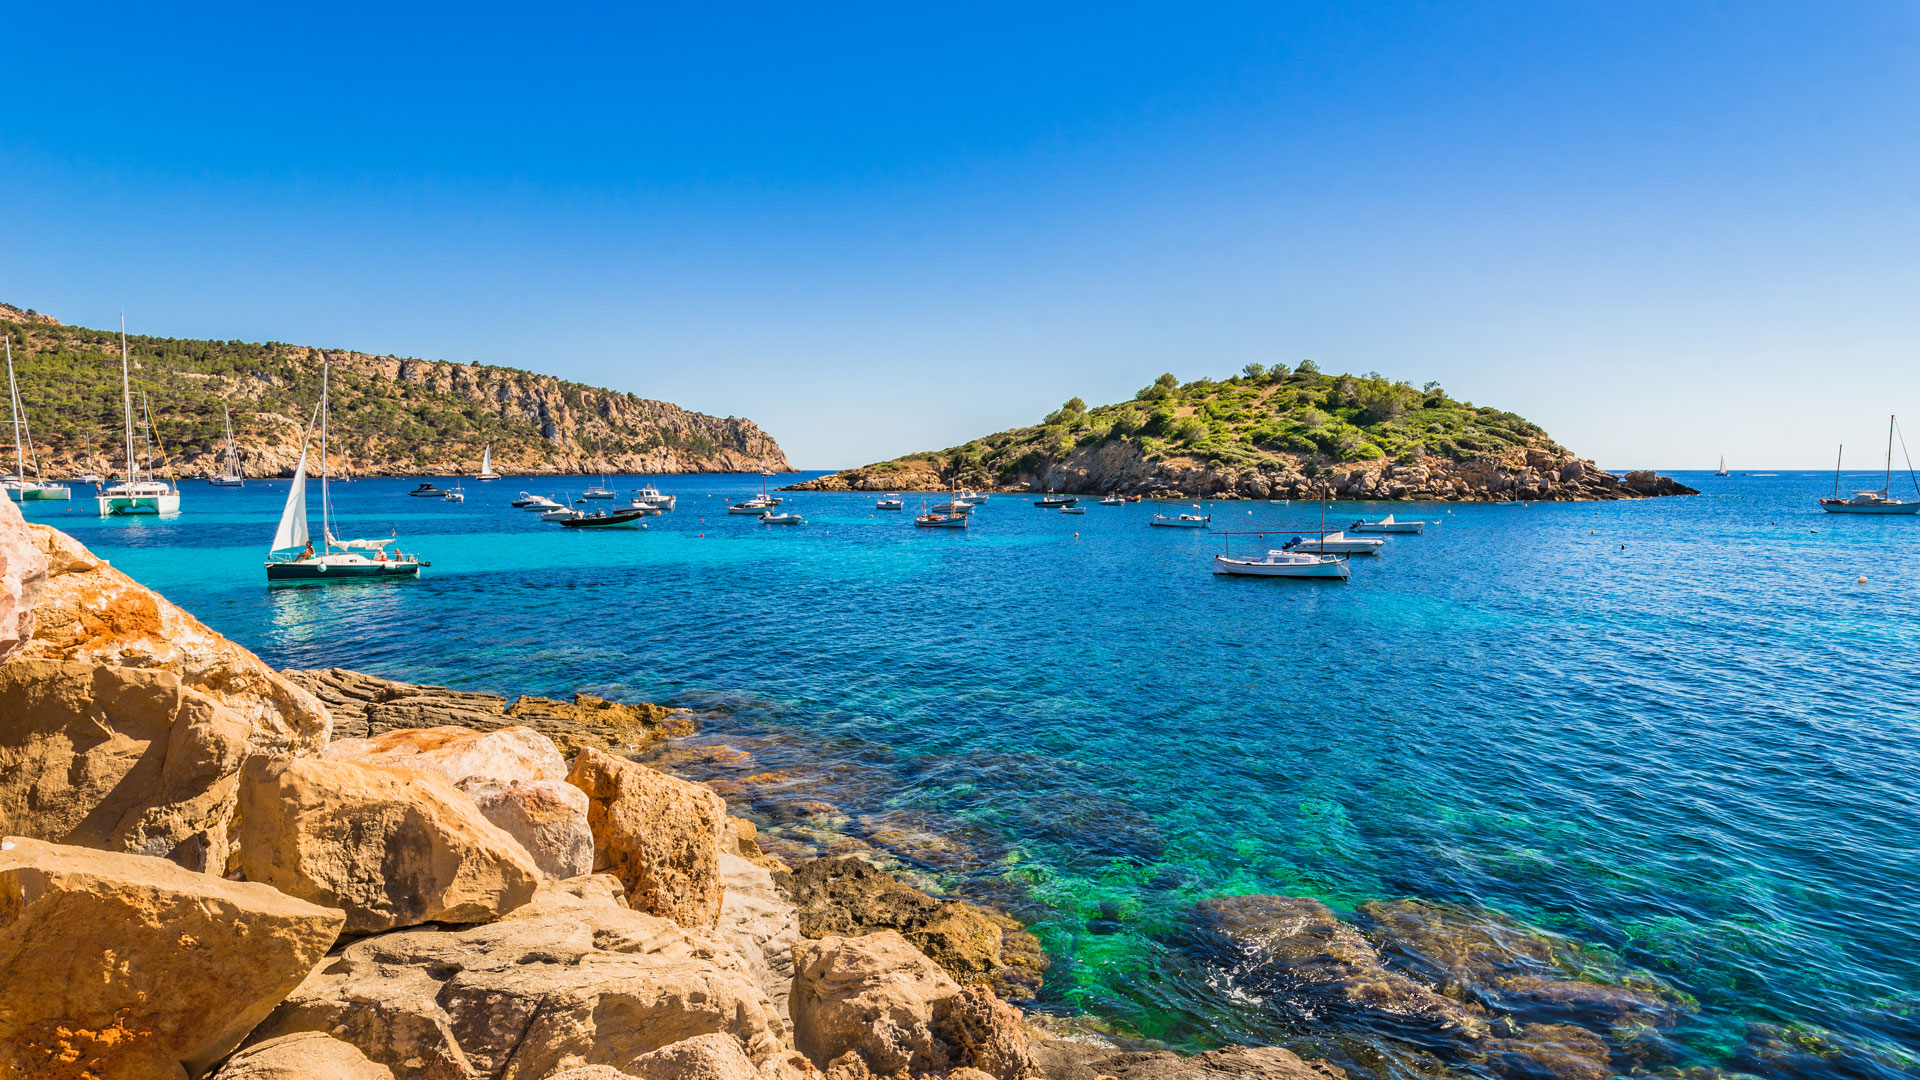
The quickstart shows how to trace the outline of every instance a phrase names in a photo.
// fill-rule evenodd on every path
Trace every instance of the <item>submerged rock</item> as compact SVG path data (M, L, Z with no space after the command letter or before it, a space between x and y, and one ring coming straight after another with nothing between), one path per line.
M688 928L712 928L720 916L723 889L718 866L728 816L724 802L711 790L594 749L586 749L574 761L568 780L590 798L589 817L595 844L595 869L611 872L621 880L634 907L671 919Z
M342 914L262 886L189 871L163 859L91 850L8 836L0 840L0 1077L180 1077L201 1073L234 1048L303 978L333 943L343 924Z
M1169 1051L1127 1051L1054 1040L1034 1044L1033 1056L1047 1080L1187 1080L1346 1080L1347 1073L1333 1064L1305 1059L1281 1047L1232 1047L1185 1057Z
M242 769L237 867L247 880L270 885L288 894L346 910L349 933L369 933L428 922L472 923L491 920L530 901L542 876L529 855L513 838L486 821L472 801L437 775L315 759L254 757Z
M416 769L436 773L471 798L487 820L518 840L546 876L564 879L592 872L593 842L587 816L588 800L582 791L566 782L567 764L552 741L534 730L517 726L483 733L455 726L426 729L398 729L368 738L336 740L327 750L325 758L368 765Z
M1036 984L1045 959L1037 947L1026 949L1027 932L1011 919L962 901L935 898L908 885L883 870L857 858L821 858L799 864L793 871L790 887L799 910L800 933L806 937L851 936L883 930L897 931L962 984L994 984L1023 988ZM1004 948L1009 935L1021 943L1017 950Z

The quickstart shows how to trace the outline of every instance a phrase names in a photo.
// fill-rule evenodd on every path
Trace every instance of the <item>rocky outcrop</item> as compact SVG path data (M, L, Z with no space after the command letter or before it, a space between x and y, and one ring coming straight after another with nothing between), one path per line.
M788 490L841 491L945 491L954 485L977 490L1052 491L1086 495L1128 494L1160 498L1252 499L1437 502L1584 501L1696 494L1696 490L1650 472L1629 473L1624 479L1563 451L1528 448L1462 461L1430 456L1414 461L1323 462L1302 456L1277 455L1260 467L1227 466L1191 458L1149 459L1135 442L1110 441L1053 458L1042 454L1030 468L1015 475L995 477L973 474L937 455L912 457L834 473L790 486Z
M621 1074L641 1080L762 1080L760 1073L742 1050L738 1040L724 1034L709 1034L690 1038L633 1059L622 1068Z
M491 920L530 901L542 875L516 840L485 820L471 800L437 775L315 759L255 757L244 764L240 786L237 870L247 879L346 912L348 932L367 933L430 922L471 923Z
M519 842L548 877L569 879L592 871L593 841L587 818L587 799L579 789L566 782L567 764L550 739L528 728L504 728L484 733L457 727L389 731L367 739L334 740L325 758L366 765L414 769L439 775L472 799L484 817Z
M872 934L801 942L795 949L795 980L791 1003L796 1047L833 1080L870 1076L883 1077L972 1067L1000 1080L1021 1080L1036 1076L1016 1014L984 987L963 989L897 933L884 931Z
M47 580L47 560L39 544L11 499L0 498L6 505L0 507L0 663L4 663L24 648L33 633L34 621L32 610Z
M870 863L857 858L819 858L795 866L789 886L799 913L800 933L807 937L852 936L883 930L895 930L962 984L993 984L1011 977L1015 983L1025 983L1035 974L1007 962L1002 944L1008 934L1025 935L1023 927L964 901L934 898L908 885Z
M713 928L720 915L723 889L718 865L724 835L729 835L725 803L711 790L593 749L586 749L574 761L568 780L588 795L590 820L595 843L595 869L610 872L621 880L634 907L668 918L687 928Z
M324 1032L354 1045L401 1080L539 1080L566 1069L603 1064L623 1071L648 1054L701 1035L724 1034L758 1067L775 1066L783 1059L782 1024L770 1011L742 961L732 950L656 916L616 905L608 888L589 878L546 886L534 901L498 922L462 930L404 930L361 939L345 947L301 984L253 1035L256 1042L296 1032Z
M165 860L6 837L0 840L0 1076L160 1078L198 1075L227 1054L304 978L339 934L344 916L269 888L189 871Z
M230 1058L215 1076L215 1080L393 1080L393 1072L386 1067L370 1060L353 1045L316 1032L306 1032L273 1039L248 1048Z
M1031 1054L1048 1080L1265 1080L1346 1080L1347 1074L1339 1067L1323 1062L1306 1060L1281 1047L1233 1047L1185 1057L1166 1051L1124 1051L1061 1040L1046 1040L1034 1044Z
M624 704L582 694L569 703L538 697L523 697L511 702L502 696L396 682L345 669L291 670L283 673L288 680L309 690L332 711L336 738L361 738L393 730L454 726L487 732L510 726L530 727L552 739L563 755L570 758L586 747L616 752L637 749L693 731L692 714L647 703Z
M166 857L194 869L221 870L231 854L230 832L238 767L249 753L314 754L327 743L330 723L326 712L310 694L282 679L256 657L104 563L62 532L31 524L26 533L49 571L30 612L33 635L0 670L0 831L64 843Z
M788 1018L788 1003L793 975L792 949L800 939L795 907L777 887L769 870L738 855L722 851L717 862L724 890L716 936L730 944L747 962L750 971L780 1017Z

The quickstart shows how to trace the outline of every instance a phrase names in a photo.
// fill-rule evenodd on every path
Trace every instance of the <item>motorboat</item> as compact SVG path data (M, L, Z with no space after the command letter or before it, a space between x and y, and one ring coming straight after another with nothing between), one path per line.
M1821 498L1818 503L1824 511L1830 513L1892 515L1910 515L1920 511L1920 497L1913 500L1898 500L1891 497L1891 450L1896 430L1894 417L1890 417L1887 455L1882 489L1852 491L1847 499L1842 499L1839 492L1840 456L1844 450L1843 445L1837 455L1833 498ZM1920 479L1914 479L1916 495L1920 495Z
M393 538L336 540L331 531L327 443L328 363L323 359L322 393L314 411L320 433L322 544L317 553L308 532L306 489L307 445L315 424L311 422L265 565L268 583L325 583L418 577L426 562L398 550L390 553L385 549L397 542Z
M877 501L875 505L876 509L881 510L896 511L904 509L904 500L897 494L888 494L887 496Z
M990 497L988 494L972 491L957 493L956 498L971 503L976 507L988 501Z
M1060 512L1064 514L1075 515L1085 515L1086 509L1084 506L1074 505L1072 506L1065 506L1060 508Z
M1040 499L1033 501L1034 506L1044 508L1056 508L1064 506L1076 505L1079 501L1077 497L1060 495L1049 492Z
M617 498L617 493L608 487L602 486L594 486L583 491L582 498L588 500L609 500Z
M557 522L570 520L586 516L586 512L577 508L565 506L561 506L541 513L540 520L548 522Z
M1211 516L1192 513L1182 513L1173 518L1157 513L1155 513L1149 524L1155 527L1186 528L1210 528Z
M761 516L760 520L763 524L774 525L802 525L807 524L805 520L798 512L776 513L769 511Z
M643 516L657 516L663 513L662 507L642 502L636 500L616 509L624 511L630 510L637 511Z
M1309 538L1295 537L1287 542L1286 547L1293 550L1325 554L1376 555L1386 543L1384 539L1372 537L1351 537L1340 531L1333 531Z
M647 484L641 488L633 490L634 498L633 502L637 505L642 504L655 507L661 510L670 511L674 509L678 496L660 493L652 484Z
M444 498L447 493L447 489L443 489L430 482L423 482L407 494L411 497L436 498Z
M512 501L510 505L516 508L533 511L544 511L561 508L562 504L546 496L530 494L522 491L519 498Z
M173 482L155 479L152 468L152 424L144 392L142 413L146 463L143 469L135 451L128 354L123 315L120 332L122 349L123 384L123 413L125 421L126 471L120 482L102 487L96 498L99 516L138 515L169 515L180 512L181 497Z
M106 482L98 473L84 472L72 478L71 483L98 487Z
M558 522L564 528L634 528L644 514L635 510L617 510L610 512L605 509Z
M483 450L483 456L479 471L473 478L480 481L491 481L501 479L502 475L494 471L491 465L491 449L489 444Z
M1426 521L1400 521L1390 514L1376 521L1360 520L1353 523L1347 531L1363 533L1422 534Z
M931 508L933 512L944 514L969 514L974 508L974 504L960 499L953 499L948 502L935 505Z
M729 505L728 514L739 515L761 516L777 504L777 501L764 496L756 496L738 503Z
M1126 501L1124 498L1118 495L1110 495L1101 499L1099 504L1103 506L1120 506L1125 505Z
M443 497L445 501L456 503L464 503L464 492L457 488L443 491Z
M1271 550L1259 559L1236 558L1223 554L1214 556L1213 569L1214 574L1241 576L1332 579L1347 580L1351 577L1346 560L1327 554L1311 554L1289 550Z

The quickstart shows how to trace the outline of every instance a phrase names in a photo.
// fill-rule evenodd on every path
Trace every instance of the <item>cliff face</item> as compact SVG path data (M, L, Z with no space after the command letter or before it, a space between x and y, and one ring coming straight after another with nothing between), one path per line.
M284 344L128 337L136 398L145 391L161 450L155 458L180 477L217 471L224 443L222 406L230 410L243 474L258 477L290 474L300 454L302 435L318 396L322 359L331 363L330 451L334 467L362 475L444 476L474 473L484 449L491 445L495 470L507 474L552 474L792 471L779 445L748 419L694 413L675 405L510 368L412 359ZM42 475L61 478L83 471L109 472L123 452L118 334L69 326L0 306L0 331L12 334L15 365Z
M960 488L1207 498L1320 498L1480 501L1617 499L1696 493L1670 479L1640 472L1620 479L1557 444L1539 426L1508 412L1453 400L1434 383L1421 390L1377 376L1324 375L1306 364L1300 371L1251 365L1244 376L1183 384L1166 374L1130 402L1088 409L1077 397L1036 425L990 435L947 450L916 454L822 477L793 487L806 490L930 491Z

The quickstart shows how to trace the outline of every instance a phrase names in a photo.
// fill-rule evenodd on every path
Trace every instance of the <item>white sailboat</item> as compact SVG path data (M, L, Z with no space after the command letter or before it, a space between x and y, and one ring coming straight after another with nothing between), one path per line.
M13 501L68 501L71 497L71 490L64 485L38 479L28 480L26 464L30 457L34 461L34 474L39 475L37 456L30 454L31 437L17 388L11 356L10 335L5 335L5 349L16 456L15 471L11 474L0 477L0 486Z
M123 399L126 470L120 482L105 487L96 498L99 516L130 515L163 515L179 513L181 501L177 488L169 481L160 481L153 477L151 468L150 415L144 432L149 437L146 469L143 474L134 446L134 426L127 345L122 314L120 333L122 349ZM143 417L145 413L145 401L143 392Z
M1896 430L1895 418L1890 415L1887 455L1882 489L1873 490L1856 490L1846 499L1841 499L1839 489L1840 461L1844 446L1837 452L1833 497L1818 500L1822 509L1829 513L1891 515L1910 515L1920 511L1920 497L1913 500L1898 500L1891 497L1891 452ZM1920 479L1914 477L1909 459L1910 478L1915 486L1916 496L1920 496Z
M303 438L302 452L265 565L269 584L288 582L326 582L415 577L426 563L397 550L390 555L385 549L396 540L337 540L330 531L329 473L327 451L328 366L323 359L322 395L315 411L320 430L321 475L322 545L317 553L308 532L306 496L307 439Z
M220 472L208 478L211 485L218 486L236 487L244 486L244 479L241 472L231 424L230 413L223 402L223 416L225 424L225 437L226 447Z
M1717 477L1725 477L1730 475L1726 467L1724 455L1721 455L1719 467L1715 474Z
M489 443L483 451L483 457L479 471L474 478L481 481L490 481L502 478L500 474L494 471L491 465L491 448Z

